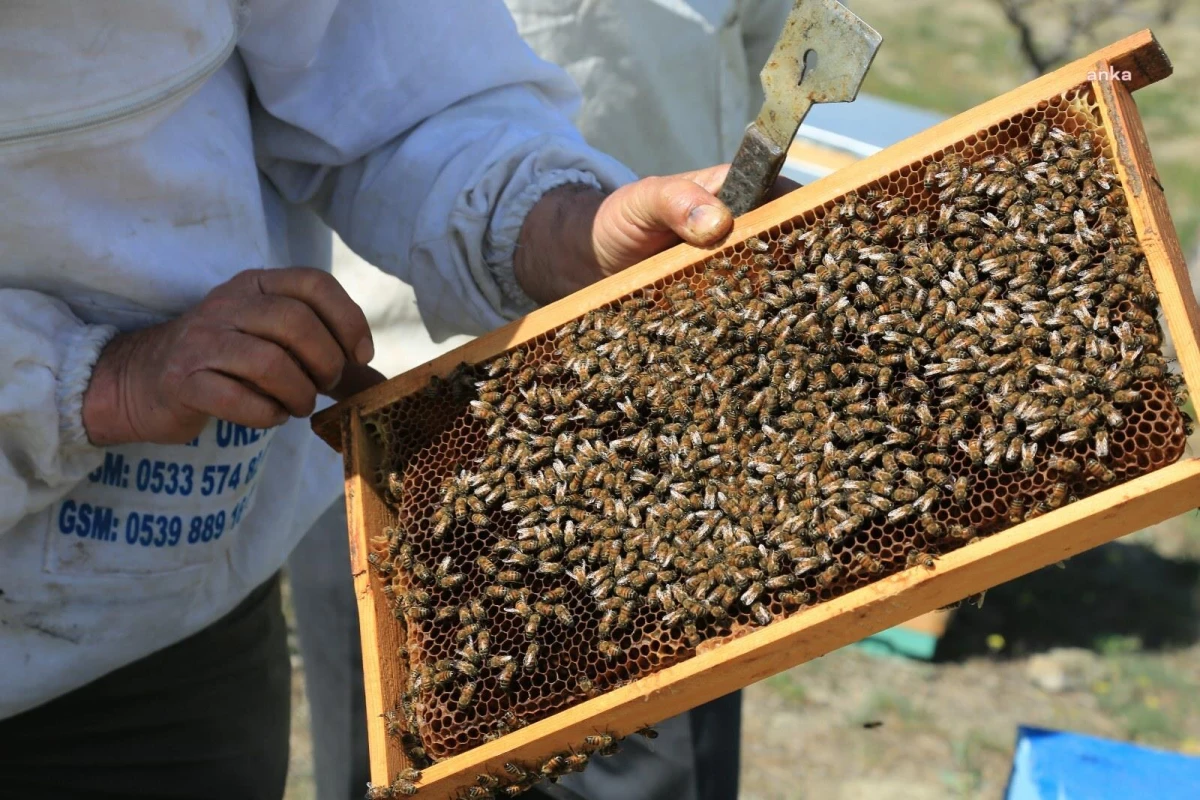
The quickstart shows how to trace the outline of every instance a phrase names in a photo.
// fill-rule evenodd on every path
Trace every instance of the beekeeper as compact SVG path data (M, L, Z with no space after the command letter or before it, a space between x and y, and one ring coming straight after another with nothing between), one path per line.
M539 56L563 66L582 89L583 103L574 120L590 144L620 159L640 175L670 174L731 159L750 120L763 101L758 75L774 45L793 0L614 0L597 4L576 0L506 0L522 35ZM339 497L294 552L289 567L311 711L317 800L343 800L359 796L367 775L366 729L357 615L348 559L344 501ZM595 761L584 774L565 777L561 782L590 800L609 798L703 800L737 796L740 694L734 694L661 724L653 743L632 736L617 757ZM368 314L379 355L372 364L389 376L408 370L467 340L426 330L411 289L338 246L333 271Z
M578 96L566 74L532 54L500 0L248 0L15 0L0 15L0 676L0 796L279 798L288 758L288 657L275 576L298 539L337 497L336 456L307 429L318 394L341 394L360 384L375 350L365 316L327 272L331 242L324 221L366 260L413 286L423 317L444 330L485 331L679 241L713 243L733 222L712 194L723 171L637 181L629 168L588 146L568 121Z

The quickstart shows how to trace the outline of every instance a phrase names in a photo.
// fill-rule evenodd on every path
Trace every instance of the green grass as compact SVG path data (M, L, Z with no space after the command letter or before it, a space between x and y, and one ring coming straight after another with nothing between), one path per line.
M1180 238L1186 258L1192 258L1200 241L1200 172L1200 163L1172 160L1156 160L1156 166L1166 194L1173 221Z
M951 740L951 749L955 770L946 770L941 773L941 780L955 796L966 797L976 797L983 785L985 763L998 755L1008 759L1011 753L1011 746L997 741L986 732L976 729L970 729L965 736Z
M991 98L1006 89L1020 84L1023 77L1018 70L1008 74L989 72L963 72L955 67L956 58L946 56L942 44L950 33L943 26L921 15L915 15L907 21L897 22L889 32L890 36L881 50L878 62L868 75L863 90L868 93L949 115L959 113ZM982 62L1012 62L1005 54L1009 44L1009 38L1004 30L988 31L973 48L976 58Z
M1097 643L1099 652L1106 657L1109 675L1092 686L1092 691L1100 707L1122 726L1125 737L1132 741L1174 749L1180 747L1187 738L1187 722L1200 708L1195 680L1155 654L1143 652L1136 637L1110 637Z
M1140 652L1142 644L1140 638L1135 636L1112 635L1097 638L1094 643L1093 648L1097 653L1107 657L1113 657L1127 655Z
M1160 127L1168 131L1187 129L1191 123L1194 99L1187 97L1169 80L1140 90L1135 95L1140 114L1149 121L1148 126L1153 128Z
M798 680L788 673L784 672L767 679L766 683L780 698L787 702L798 705L804 705L808 699L807 692Z
M1197 419L1196 411L1193 399L1190 396L1184 404L1181 410L1195 423Z
M927 725L931 720L931 715L925 710L916 706L910 698L890 690L876 689L865 701L851 718L852 724L861 725L876 721L895 721L906 727L916 727Z

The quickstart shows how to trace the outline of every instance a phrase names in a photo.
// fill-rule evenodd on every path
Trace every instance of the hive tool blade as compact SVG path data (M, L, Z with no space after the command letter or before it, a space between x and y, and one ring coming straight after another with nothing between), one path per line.
M760 75L766 99L758 116L748 127L719 196L736 217L760 205L772 188L785 162L787 151L809 109L814 103L850 102L855 99L882 40L882 36L836 0L796 0L777 43Z

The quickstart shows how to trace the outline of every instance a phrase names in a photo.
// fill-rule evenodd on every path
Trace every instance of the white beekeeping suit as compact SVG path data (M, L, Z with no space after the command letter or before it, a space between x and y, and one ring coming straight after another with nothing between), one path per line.
M98 448L84 427L84 397L101 352L115 337L174 319L244 270L326 265L330 225L380 268L413 284L427 316L483 332L520 313L505 296L513 259L504 255L539 192L582 178L613 188L634 178L624 166L587 147L568 120L577 93L565 73L532 55L498 0L456 0L403 4L372 0L6 0L0 11L0 522L0 722L37 707L209 627L277 572L297 540L336 496L336 461L300 418L262 431L212 419L191 443L175 445L138 441ZM441 44L457 36L472 42L455 54Z
M730 160L763 98L758 78L794 0L506 0L522 35L540 56L565 68L581 89L585 100L575 120L590 145L615 157L642 176L672 174ZM316 525L289 562L313 717L318 800L358 797L367 778L357 623L347 555L344 509L339 501ZM650 746L632 740L612 764L589 768L582 778L562 782L591 798L720 798L724 782L697 781L693 756L715 733L702 713L673 719ZM391 377L467 341L467 337L445 337L422 322L411 289L366 264L339 243L335 245L334 272L370 319L378 355L372 365ZM735 727L733 757L729 768L737 767Z
M776 41L792 0L505 0L523 37L541 57L564 67L581 88L585 102L574 120L589 143L610 154L641 175L667 175L732 160L746 125L762 105L762 93L758 75ZM335 273L368 314L377 341L375 367L389 376L403 372L469 340L465 337L442 338L435 330L436 343L418 315L410 288L361 261L339 243L335 251Z

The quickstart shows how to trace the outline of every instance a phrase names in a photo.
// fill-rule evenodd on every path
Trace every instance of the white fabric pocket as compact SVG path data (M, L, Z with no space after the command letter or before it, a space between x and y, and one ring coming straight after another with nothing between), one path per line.
M47 525L44 570L57 576L148 576L174 573L225 559L241 522L254 503L257 483L274 431L263 431L214 420L192 444L173 446L137 444L107 449L104 463L50 510Z

